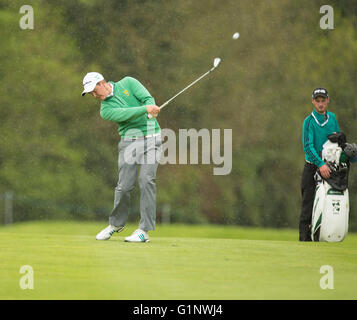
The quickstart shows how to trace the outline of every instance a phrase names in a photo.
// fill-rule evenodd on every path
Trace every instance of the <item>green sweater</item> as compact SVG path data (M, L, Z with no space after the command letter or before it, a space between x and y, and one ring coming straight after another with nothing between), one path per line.
M321 154L324 143L328 140L327 136L335 132L340 132L340 130L335 115L331 112L325 111L328 117L328 121L324 115L318 113L314 109L312 113L304 120L302 137L303 147L305 153L305 157L306 161L310 162L320 167L325 164L321 158Z
M113 95L108 97L101 102L100 114L103 119L115 122L119 124L118 132L121 137L135 137L157 133L161 131L160 127L156 119L147 119L146 105L155 105L155 101L146 88L137 80L131 77L126 77L116 83L109 81L109 82L113 87Z

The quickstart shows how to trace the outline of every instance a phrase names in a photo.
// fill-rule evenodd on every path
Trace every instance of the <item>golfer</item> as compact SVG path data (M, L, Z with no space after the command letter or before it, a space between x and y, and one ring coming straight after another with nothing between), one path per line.
M95 98L101 101L100 115L103 119L118 123L119 127L118 131L121 138L119 144L118 171L119 175L114 198L114 207L109 218L109 226L97 234L96 240L109 240L114 232L121 232L124 228L130 211L130 194L136 183L138 165L140 165L140 171L138 179L140 190L140 217L139 228L130 236L124 239L128 242L149 242L148 231L155 229L156 209L156 186L155 181L157 168L161 153L161 130L156 118L160 110L155 101L146 88L137 80L131 77L126 77L117 82L105 81L103 76L95 71L86 74L83 80L84 89L81 96L89 93ZM148 114L152 115L152 119L148 119Z
M328 135L340 131L335 115L331 112L327 111L327 106L329 102L329 98L327 90L324 88L317 88L313 90L312 97L312 103L314 107L313 112L303 121L303 130L302 135L303 149L305 153L305 164L303 169L301 182L302 204L299 225L299 241L311 241L311 225L312 213L316 183L314 176L318 169L323 178L329 178L331 172L328 166L324 162L321 157L323 144L328 140Z

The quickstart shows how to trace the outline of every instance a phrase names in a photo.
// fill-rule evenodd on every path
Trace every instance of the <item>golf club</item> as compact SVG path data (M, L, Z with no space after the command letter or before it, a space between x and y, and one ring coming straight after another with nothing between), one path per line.
M215 58L214 61L213 66L209 71L202 75L197 79L190 84L178 93L164 103L160 106L158 107L161 109L178 96L196 83L211 72L220 64L221 60L220 58ZM150 114L148 114L148 118L150 119L154 117Z

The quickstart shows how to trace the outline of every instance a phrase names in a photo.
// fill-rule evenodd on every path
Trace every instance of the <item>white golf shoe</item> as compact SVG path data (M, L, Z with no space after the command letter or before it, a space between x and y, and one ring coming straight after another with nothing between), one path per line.
M120 232L124 229L124 225L123 227L117 227L110 225L104 229L96 235L96 240L106 240L110 239L114 232Z
M125 241L128 242L149 242L149 238L148 234L144 231L140 229L138 229L134 231L132 235L125 238Z

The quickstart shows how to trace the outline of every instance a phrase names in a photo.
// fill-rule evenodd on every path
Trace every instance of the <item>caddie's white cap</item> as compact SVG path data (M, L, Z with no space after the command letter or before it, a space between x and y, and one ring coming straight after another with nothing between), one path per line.
M93 91L97 83L104 79L104 78L100 73L94 72L90 72L86 74L86 75L83 79L83 83L84 89L82 93L82 96L86 95L85 94L90 92Z

